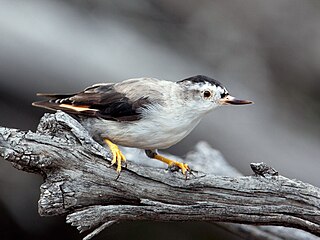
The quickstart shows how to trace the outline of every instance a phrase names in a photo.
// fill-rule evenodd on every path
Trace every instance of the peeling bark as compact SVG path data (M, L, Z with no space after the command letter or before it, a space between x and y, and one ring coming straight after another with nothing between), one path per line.
M127 167L122 170L120 178L116 180L117 174L113 166L110 166L110 154L108 150L93 140L86 130L73 118L61 111L54 114L46 114L41 120L36 133L0 127L0 154L6 160L11 162L16 169L41 174L44 178L44 182L41 186L39 205L39 215L46 216L67 214L67 222L77 227L79 231L94 231L85 238L90 238L115 222L127 220L174 221L203 221L214 222L226 229L244 237L254 239L295 239L293 235L302 236L306 239L316 239L315 235L320 237L320 189L304 182L286 178L280 175L272 174L277 171L270 167L271 172L266 171L266 166L255 164L254 169L257 176L242 176L234 169L228 165L219 153L204 143L197 144L196 151L189 154L185 160L195 171L186 181L181 173L159 168L147 167L129 160ZM301 229L310 233L294 229L274 227L260 227L243 224L264 225L274 225L290 227ZM258 173L259 169L263 169L262 176Z

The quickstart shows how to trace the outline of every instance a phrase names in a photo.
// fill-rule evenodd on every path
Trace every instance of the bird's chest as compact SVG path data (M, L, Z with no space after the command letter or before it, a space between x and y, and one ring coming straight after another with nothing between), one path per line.
M153 126L157 126L163 132L168 132L172 134L178 134L182 132L188 131L189 129L193 129L195 125L199 122L200 119L189 115L187 112L183 111L183 109L179 109L181 110L175 110L174 112L170 112L166 111L152 114L148 120Z
M182 107L181 108L168 111L168 109L150 112L148 117L141 123L141 132L148 133L151 139L153 145L157 145L156 148L167 148L175 144L188 135L193 128L198 124L201 118L200 117L196 117L191 113L185 112L189 110Z

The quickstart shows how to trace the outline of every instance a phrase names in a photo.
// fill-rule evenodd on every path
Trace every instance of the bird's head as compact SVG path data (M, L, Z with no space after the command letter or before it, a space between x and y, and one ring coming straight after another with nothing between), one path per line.
M206 76L198 75L176 82L181 86L183 90L183 94L187 104L192 105L197 109L202 112L207 112L219 106L226 105L241 105L254 103L252 101L244 100L237 99L229 94L226 88L218 81Z

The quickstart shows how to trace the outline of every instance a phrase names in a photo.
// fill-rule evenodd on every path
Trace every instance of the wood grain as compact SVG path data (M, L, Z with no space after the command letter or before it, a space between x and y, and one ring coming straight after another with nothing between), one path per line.
M25 171L41 174L44 178L44 182L41 186L40 199L38 203L40 216L47 216L67 214L67 222L76 227L82 232L97 229L86 238L87 240L114 222L143 220L158 221L204 221L217 223L224 228L246 238L257 239L296 239L291 236L302 236L306 239L316 239L315 235L320 237L320 193L319 188L306 183L281 176L243 176L225 162L221 154L204 143L197 144L195 151L191 152L185 160L196 171L185 180L180 172L172 172L166 169L147 167L129 160L127 167L122 170L120 178L116 180L117 174L113 166L110 166L110 154L108 150L93 140L85 129L73 118L61 111L54 114L45 114L41 120L36 132L18 130L0 127L0 154L6 160L11 162L15 168ZM291 227L296 229L269 227L261 227L233 224L235 223L258 225L273 225Z

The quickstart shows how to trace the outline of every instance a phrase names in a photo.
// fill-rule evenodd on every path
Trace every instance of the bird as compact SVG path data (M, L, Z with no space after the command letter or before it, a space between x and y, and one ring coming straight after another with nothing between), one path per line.
M158 149L166 149L174 145L187 136L198 124L205 115L217 107L227 105L241 105L254 103L252 101L237 99L229 94L228 90L218 81L205 75L196 75L175 82L146 77L129 79L116 83L101 83L95 84L79 92L70 94L40 93L36 95L47 98L45 100L34 102L33 106L54 110L61 110L76 117L92 137L100 139L106 143L112 154L111 165L116 165L116 170L119 176L122 168L122 164L126 164L126 158L117 145L127 147L136 148L145 150L145 154L150 158L160 160L173 169L180 170L185 176L192 171L188 164L166 158L158 153Z

